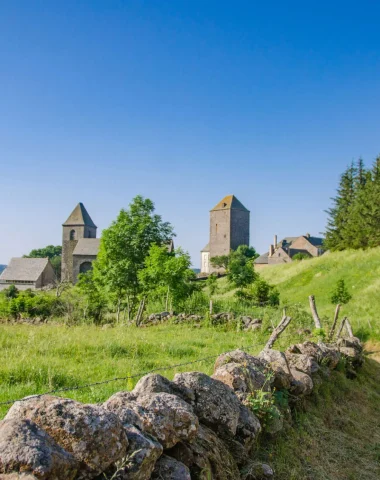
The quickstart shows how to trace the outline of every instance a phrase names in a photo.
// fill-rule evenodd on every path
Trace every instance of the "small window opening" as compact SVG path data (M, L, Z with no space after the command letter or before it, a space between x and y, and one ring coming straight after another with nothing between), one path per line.
M75 240L76 238L76 234L75 230L71 230L70 233L70 240Z

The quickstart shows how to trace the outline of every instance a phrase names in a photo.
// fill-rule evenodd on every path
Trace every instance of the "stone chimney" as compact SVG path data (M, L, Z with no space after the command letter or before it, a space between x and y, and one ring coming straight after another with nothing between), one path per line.
M310 233L307 233L306 236L306 238L310 238L311 237Z
M269 250L269 257L272 257L274 253L274 246L272 245L270 245Z
M277 246L277 235L274 235L274 247L276 250Z

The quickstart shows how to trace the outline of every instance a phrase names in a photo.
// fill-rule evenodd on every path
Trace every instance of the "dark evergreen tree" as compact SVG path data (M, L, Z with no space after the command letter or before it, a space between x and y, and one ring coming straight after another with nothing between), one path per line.
M336 197L332 198L333 205L327 212L329 216L326 231L326 235L325 244L326 248L333 250L342 250L347 248L346 236L347 234L347 225L351 209L355 199L357 180L357 167L352 163L341 176L340 182Z

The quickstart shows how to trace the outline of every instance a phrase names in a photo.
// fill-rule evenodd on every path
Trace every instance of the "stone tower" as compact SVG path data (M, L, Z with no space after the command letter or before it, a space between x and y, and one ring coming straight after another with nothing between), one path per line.
M201 271L205 273L210 273L217 270L210 265L210 259L216 256L228 255L231 250L235 250L240 245L249 245L250 213L248 209L233 195L228 195L221 200L210 212L210 237L209 244L203 249L201 254L202 258Z
M97 228L87 211L82 203L78 203L69 217L63 225L62 250L62 280L65 281L74 282L73 265L74 260L73 257L74 250L77 244L80 239L92 239L96 238L96 234Z

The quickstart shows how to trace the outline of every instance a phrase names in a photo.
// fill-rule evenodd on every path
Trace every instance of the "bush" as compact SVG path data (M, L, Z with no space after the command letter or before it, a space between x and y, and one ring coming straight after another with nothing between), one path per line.
M234 295L240 300L249 303L251 303L256 306L278 306L280 302L280 295L278 290L273 286L268 283L259 277L249 289L239 290Z
M299 252L293 256L292 259L294 261L298 261L307 260L311 258L312 257L308 254L300 252Z
M331 298L331 302L334 304L346 304L350 301L352 297L347 288L343 279L339 279L337 283L336 287L332 294Z

